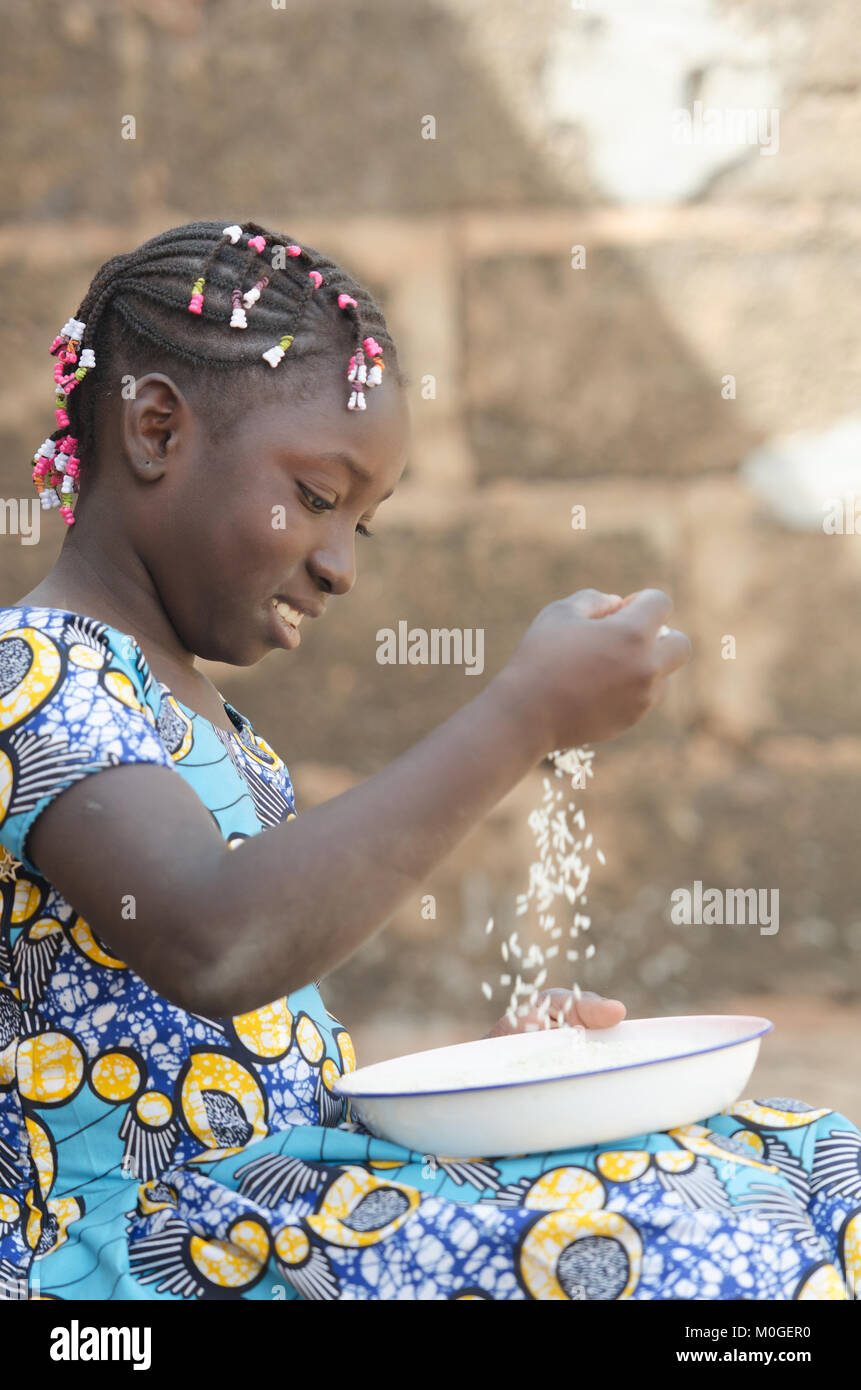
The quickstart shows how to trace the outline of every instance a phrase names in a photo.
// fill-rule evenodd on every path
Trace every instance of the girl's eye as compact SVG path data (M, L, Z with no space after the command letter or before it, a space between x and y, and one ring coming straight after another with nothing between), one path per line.
M300 490L307 502L310 509L318 513L320 512L334 509L336 504L314 493L304 485L299 484ZM375 534L360 522L356 528L357 533L363 537L370 538Z
M334 504L326 499L314 493L310 489L299 483L300 490L308 503L312 510L321 511L333 509Z

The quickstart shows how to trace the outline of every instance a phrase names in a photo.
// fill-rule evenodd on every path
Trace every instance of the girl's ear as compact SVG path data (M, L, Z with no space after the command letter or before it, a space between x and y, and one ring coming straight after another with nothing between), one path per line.
M188 403L176 383L166 375L159 373L150 373L136 381L134 398L124 403L122 434L125 455L128 466L138 479L145 481L157 480L165 473L171 452L175 451L181 439L183 420L188 418Z

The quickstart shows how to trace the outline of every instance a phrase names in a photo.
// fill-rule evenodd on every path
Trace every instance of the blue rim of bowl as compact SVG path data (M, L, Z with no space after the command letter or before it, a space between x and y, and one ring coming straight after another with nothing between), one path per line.
M655 1058L640 1062L625 1063L612 1067L599 1068L592 1071L569 1073L548 1077L502 1082L495 1082L482 1085L449 1087L430 1090L398 1092L349 1092L340 1089L341 1081L348 1079L349 1074L339 1079L333 1088L338 1094L355 1101L370 1099L415 1099L427 1096L465 1094L475 1092L538 1085L599 1075L646 1066L653 1066L742 1045L760 1038L774 1030L774 1022L765 1019L765 1026L750 1034L743 1037L671 1056Z

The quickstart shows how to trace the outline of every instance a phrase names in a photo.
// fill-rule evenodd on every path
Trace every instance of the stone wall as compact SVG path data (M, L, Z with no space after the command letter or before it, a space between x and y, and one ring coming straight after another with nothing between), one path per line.
M290 764L301 808L369 776L461 705L502 665L541 605L579 587L666 587L696 651L661 710L596 756L596 776L582 796L589 824L608 859L589 894L597 952L580 983L624 998L634 1013L692 1012L770 993L855 1002L861 961L861 867L855 843L861 755L856 702L861 660L855 636L861 540L784 529L739 479L741 460L774 435L826 428L856 406L859 369L859 36L851 4L714 2L702 29L666 69L665 96L651 88L648 53L602 107L587 79L628 70L624 4L613 19L550 2L345 5L141 4L72 0L61 11L36 0L5 15L0 75L16 114L2 151L7 198L0 243L4 272L3 495L29 496L28 458L51 424L47 345L103 260L168 226L203 216L268 221L344 260L382 299L408 373L415 439L406 480L378 517L378 538L360 552L360 583L290 659L276 653L255 669L206 668ZM498 977L495 938L483 933L491 911L503 931L532 855L526 816L541 794L539 772L516 789L402 907L390 926L327 981L329 1007L350 1021L366 1059L398 1045L475 1035L500 1011L480 996L479 981ZM674 147L654 149L637 198L625 200L617 131L635 148L637 112L654 115L655 103L729 90L743 67L781 113L781 148L771 159L750 148L667 176ZM456 668L377 665L375 632L404 618L413 626L484 628L486 674L472 679ZM779 888L781 931L671 925L669 893L698 879L709 886ZM0 576L7 600L26 592L55 560L62 528L48 515L36 547L2 536ZM421 893L435 894L437 918L421 917ZM121 119L135 114L138 138L122 141ZM586 507L586 529L571 530L571 506ZM572 246L585 247L585 268L571 268ZM421 138L426 116L436 118L436 139ZM735 637L735 659L721 656L725 636Z

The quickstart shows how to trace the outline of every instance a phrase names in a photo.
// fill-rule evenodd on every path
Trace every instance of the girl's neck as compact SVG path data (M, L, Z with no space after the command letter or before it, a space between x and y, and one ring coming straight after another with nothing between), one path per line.
M35 588L15 602L17 606L42 606L59 608L86 615L133 636L140 644L148 658L178 674L193 678L197 674L194 654L184 648L163 610L148 573L143 573L139 582L109 566L102 567L95 565L70 543L70 536L53 568Z

